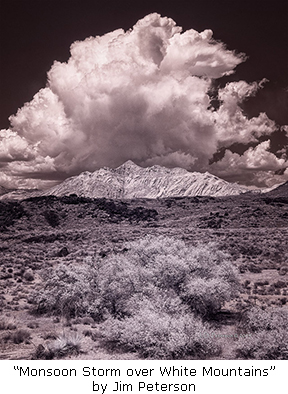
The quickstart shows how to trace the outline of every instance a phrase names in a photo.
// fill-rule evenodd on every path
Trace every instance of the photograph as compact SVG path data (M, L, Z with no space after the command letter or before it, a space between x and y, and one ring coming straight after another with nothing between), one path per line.
M0 360L288 360L288 0L283 0L165 0L0 0ZM126 391L119 380L114 391Z

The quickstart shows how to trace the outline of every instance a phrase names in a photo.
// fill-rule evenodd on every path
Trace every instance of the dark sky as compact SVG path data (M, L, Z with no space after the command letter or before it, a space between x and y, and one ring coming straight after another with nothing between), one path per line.
M236 73L225 80L236 80L243 79L249 82L267 78L270 82L253 98L244 104L244 110L251 116L263 111L279 124L288 124L288 50L288 0L244 0L240 1L222 0L164 0L147 0L143 1L127 0L122 1L100 0L0 0L1 7L0 14L1 61L0 78L0 128L7 128L9 124L8 117L26 102L31 100L34 94L46 84L46 73L50 68L54 60L68 61L70 44L76 40L82 40L89 36L101 35L120 27L126 30L133 26L137 20L152 12L157 12L164 16L170 17L185 30L193 28L198 31L208 28L213 30L215 38L224 42L229 49L246 53L248 60L237 67Z

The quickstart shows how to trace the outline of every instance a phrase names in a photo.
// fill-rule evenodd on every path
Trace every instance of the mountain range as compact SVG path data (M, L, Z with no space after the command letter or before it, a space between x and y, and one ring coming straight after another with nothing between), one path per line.
M215 196L236 195L247 192L247 188L227 182L209 173L190 172L181 168L174 168L170 169L156 165L151 167L144 168L137 165L131 161L127 161L119 167L115 169L107 168L103 168L91 173L86 171L77 176L66 179L64 182L44 192L44 195L50 195L61 196L72 194L93 198L110 198L121 199L144 198L183 197L186 196Z
M182 168L168 168L156 165L150 167L144 168L137 165L132 161L128 161L114 169L105 167L93 172L85 171L76 176L67 178L65 181L45 191L20 189L11 191L0 186L0 199L9 199L18 200L30 197L54 195L58 197L73 194L86 197L93 198L129 199L138 198L148 198L153 199L157 198L174 197L213 196L214 197L243 194L252 190L234 183L230 183L207 172L203 173L197 172L190 172ZM272 189L262 190L262 192L268 192ZM253 192L261 192L260 189Z

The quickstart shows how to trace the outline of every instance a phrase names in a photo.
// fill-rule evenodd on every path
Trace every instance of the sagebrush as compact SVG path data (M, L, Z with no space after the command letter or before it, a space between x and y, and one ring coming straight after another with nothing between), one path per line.
M268 309L264 310L258 307L252 307L246 314L240 326L240 331L245 334L239 339L236 345L236 352L239 358L260 359L269 359L274 360L279 359L284 360L288 360L288 334L287 330L288 322L288 313L287 309L281 308L275 308L273 311Z
M38 311L63 315L68 318L89 315L95 320L103 322L103 335L108 340L118 342L151 357L180 357L184 354L204 355L217 353L219 349L216 343L212 343L208 323L202 322L203 318L207 320L221 309L224 303L236 296L239 287L236 272L228 255L218 250L215 244L199 245L195 247L187 246L183 241L163 236L156 237L146 236L145 238L125 244L122 252L109 254L106 258L88 259L81 264L60 264L44 273L45 287L35 295L33 301L37 303Z

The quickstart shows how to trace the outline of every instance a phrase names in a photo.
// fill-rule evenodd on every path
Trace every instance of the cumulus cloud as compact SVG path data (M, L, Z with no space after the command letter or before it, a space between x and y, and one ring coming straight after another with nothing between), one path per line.
M25 139L20 136L15 132L11 131L10 129L6 130L2 129L4 130L0 130L0 161L2 164L5 163L18 160L30 160L34 158L33 148L29 144L26 139Z
M199 33L193 29L183 32L172 19L153 13L138 21L132 29L126 32L120 28L103 36L90 37L83 41L76 41L71 46L71 55L67 63L55 62L48 73L47 86L39 91L30 102L25 104L15 115L10 117L11 128L0 132L4 147L0 152L0 163L5 183L34 185L37 179L47 186L53 182L86 170L93 171L104 166L115 167L130 159L143 166L158 164L170 167L179 166L190 170L203 171L210 170L209 161L217 150L235 143L256 143L261 135L270 135L275 129L275 124L264 114L248 120L238 105L264 85L264 80L259 83L233 82L219 90L220 107L217 111L211 109L209 93L214 80L233 73L236 66L245 60L245 55L226 49L225 45L213 39L211 29ZM230 176L230 172L239 173L238 168L232 166L226 175L223 169L231 152L227 152L221 163L214 163L211 168L217 175ZM268 160L265 172L273 169L269 167L273 161L266 148L266 155L263 160ZM252 153L248 150L245 157Z
M226 150L224 158L220 161L211 165L211 171L232 181L240 181L244 182L248 185L271 186L276 183L280 183L288 179L287 170L282 177L275 175L277 171L288 167L288 163L285 158L277 158L274 154L269 151L270 147L270 140L268 140L258 144L255 148L251 147L246 150L242 156L236 153L232 153L229 149Z
M250 84L244 81L228 83L224 88L219 90L218 95L221 105L219 109L215 114L216 128L217 136L219 147L228 146L234 143L238 143L247 144L253 142L257 142L262 135L268 135L277 129L274 122L268 118L266 114L262 113L257 117L249 119L244 114L239 104L249 97L256 94L257 90L262 87L265 80L261 80L259 84L255 82Z

